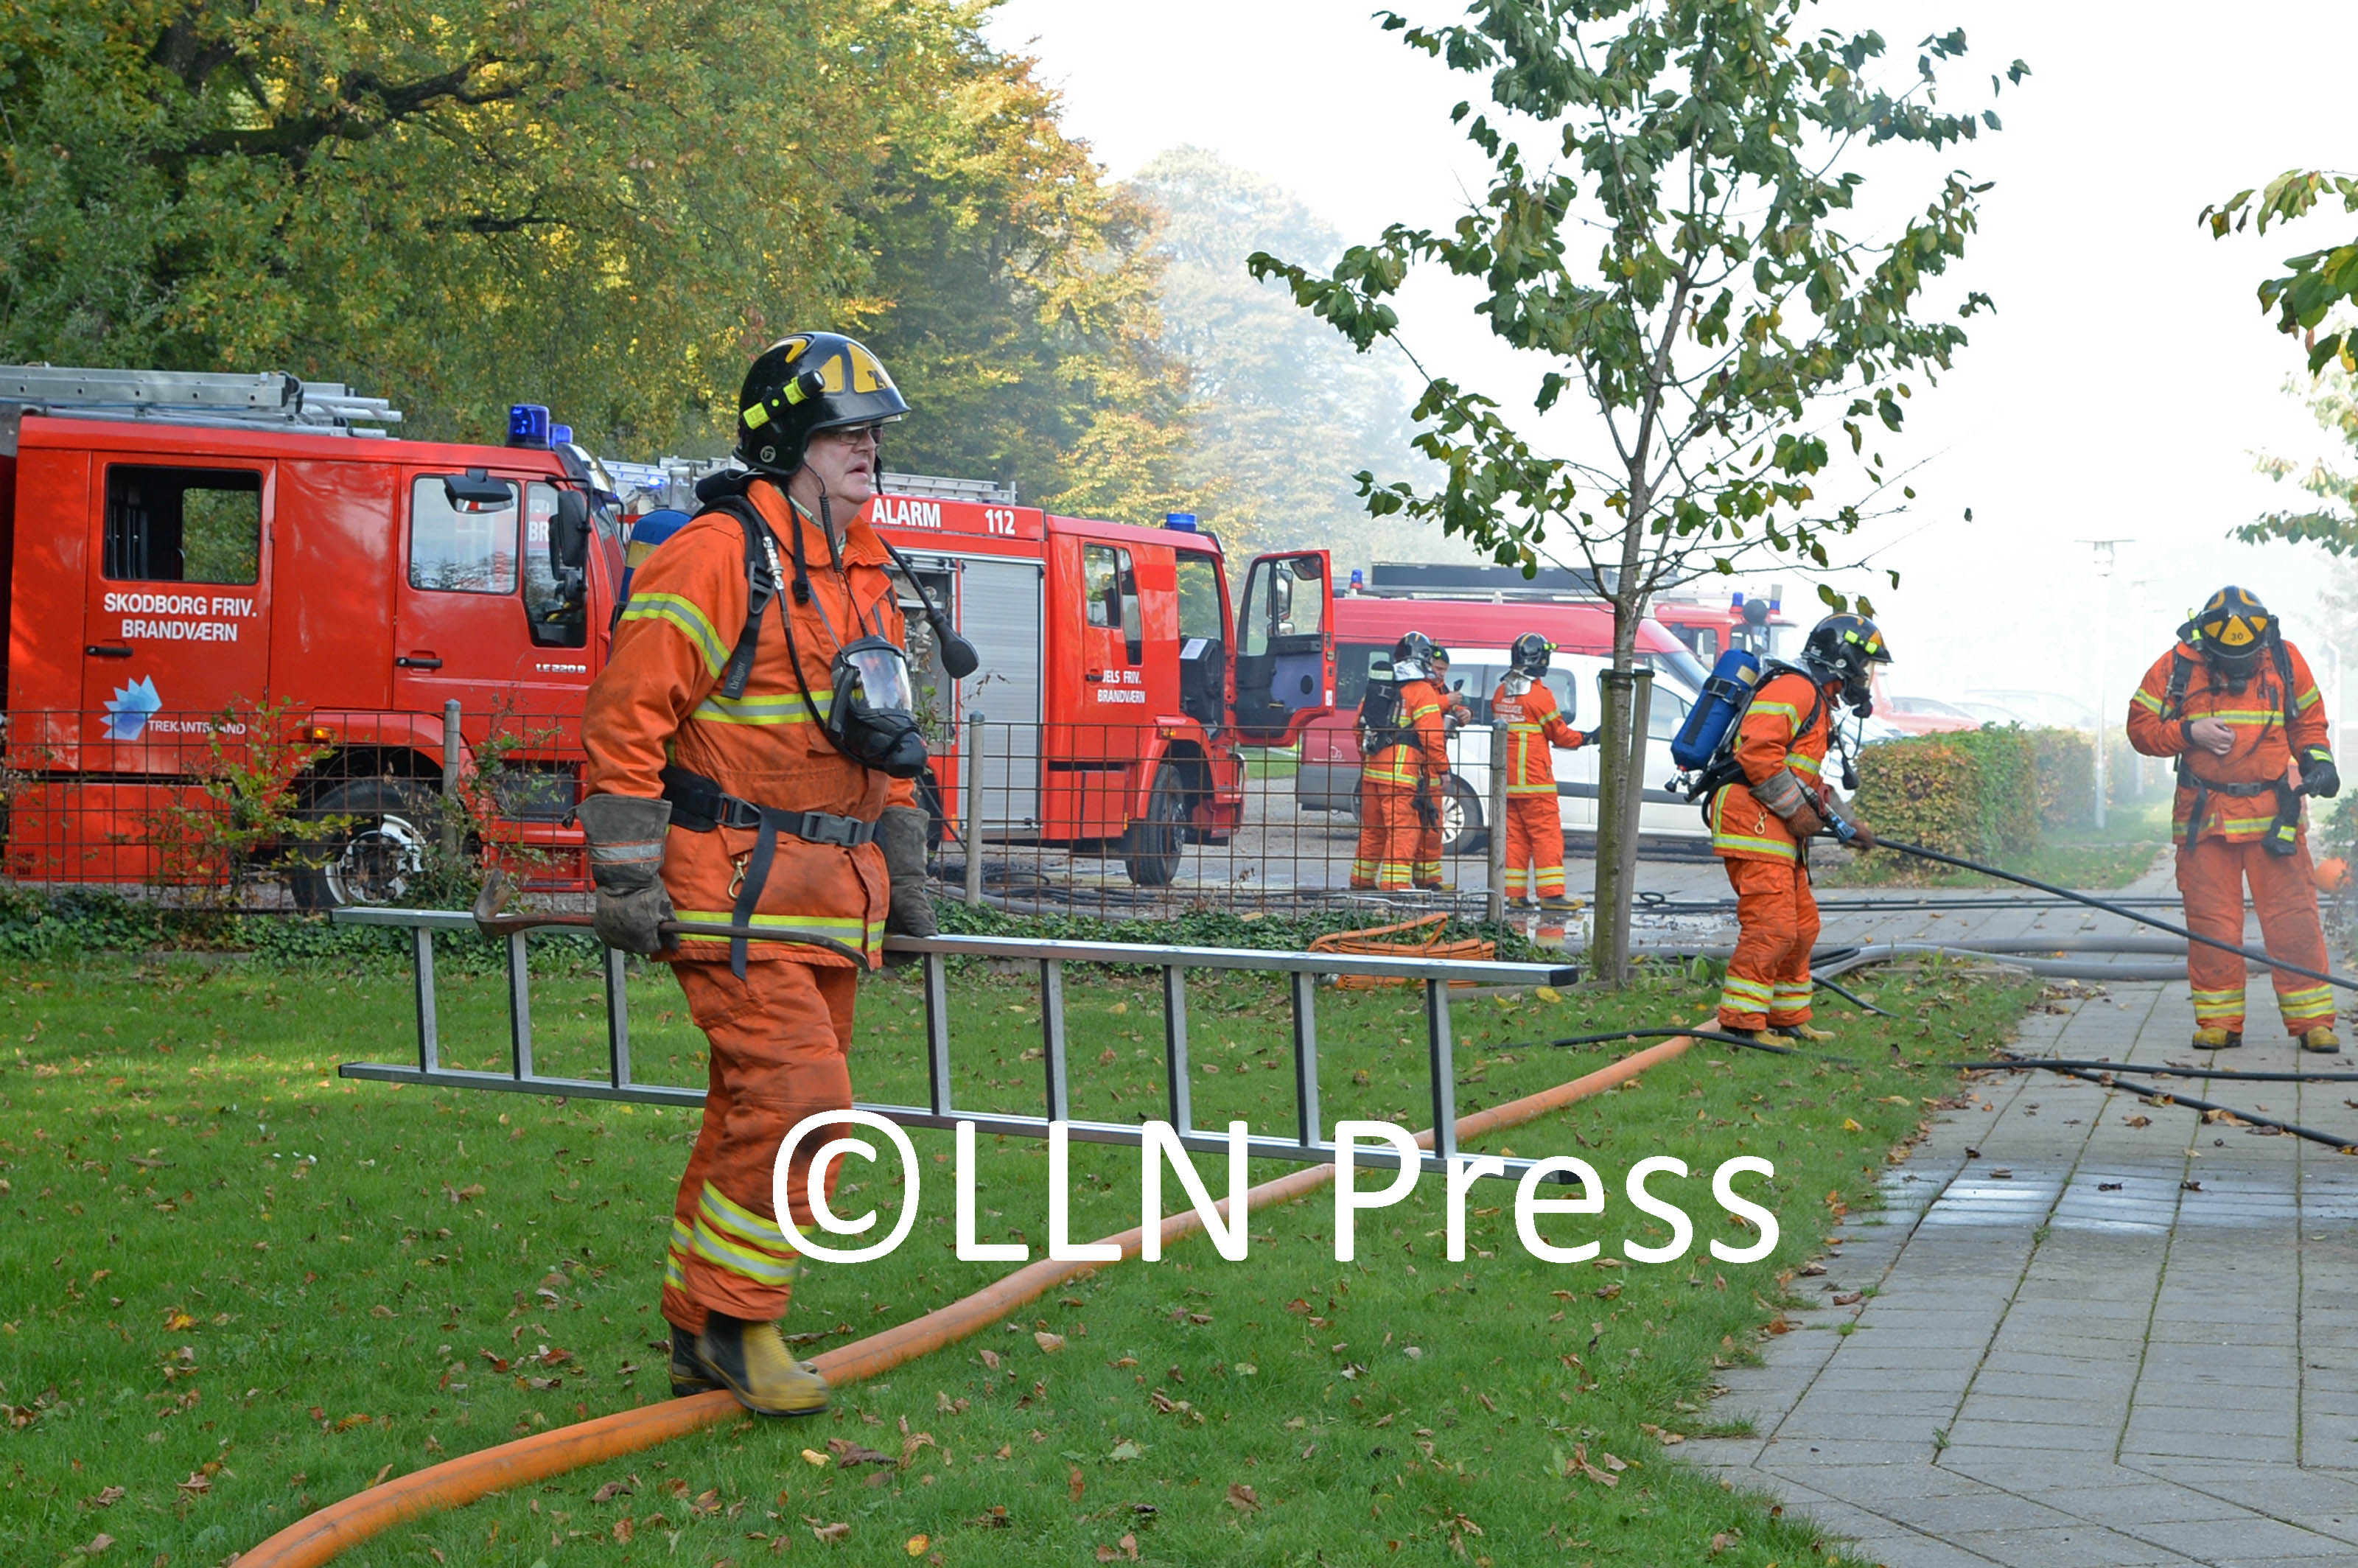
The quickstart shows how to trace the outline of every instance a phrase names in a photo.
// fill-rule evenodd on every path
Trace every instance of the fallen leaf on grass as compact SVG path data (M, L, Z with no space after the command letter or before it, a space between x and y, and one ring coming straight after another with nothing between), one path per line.
M931 1545L929 1536L920 1533L910 1538L904 1544L904 1550L911 1558L922 1556Z
M1650 1423L1640 1423L1639 1431L1666 1446L1682 1444L1686 1439L1685 1434L1673 1431L1670 1431Z
M1068 1494L1071 1500L1075 1502L1080 1501L1085 1494L1086 1483L1084 1473L1079 1467L1076 1466L1070 1470L1068 1480Z
M96 1556L109 1550L115 1542L115 1539L107 1533L100 1532L87 1544L78 1549L81 1553L86 1556Z
M1108 1457L1113 1462L1127 1462L1140 1458L1143 1451L1142 1446L1127 1438L1119 1440Z
M1065 1348L1065 1341L1063 1336L1045 1331L1036 1331L1033 1336L1037 1346L1044 1354L1054 1354Z
M987 1369L995 1370L1000 1367L1001 1359L996 1352L988 1348L984 1348L979 1351L979 1357Z
M612 1500L616 1496L632 1496L635 1488L629 1480L614 1480L607 1483L597 1489L592 1498L593 1503L602 1504Z
M1567 1478L1584 1476L1608 1487L1617 1487L1618 1476L1590 1463L1585 1444L1574 1446L1572 1459L1564 1466Z
M612 1528L612 1539L619 1544L628 1544L634 1535L634 1527L633 1519L626 1516L616 1520Z
M1229 1505L1242 1512L1251 1513L1259 1511L1261 1505L1253 1487L1240 1483L1231 1483L1227 1490L1226 1498Z
M843 1522L835 1522L827 1524L813 1526L813 1534L822 1543L838 1543L846 1540L850 1532L849 1524Z
M826 1467L830 1461L826 1454L806 1448L801 1451L801 1457L808 1464L816 1467Z
M119 1486L110 1486L82 1502L86 1509L104 1509L112 1506L125 1495L125 1489Z
M1850 1132L1857 1132L1865 1130L1861 1125L1853 1119L1845 1118L1841 1125L1844 1131Z
M892 1465L896 1462L884 1454L842 1438L830 1437L827 1441L827 1451L837 1457L838 1468L849 1468L865 1464Z
M1099 1544L1095 1549L1096 1560L1101 1563L1125 1560L1135 1561L1139 1558L1136 1535L1127 1533L1116 1546Z

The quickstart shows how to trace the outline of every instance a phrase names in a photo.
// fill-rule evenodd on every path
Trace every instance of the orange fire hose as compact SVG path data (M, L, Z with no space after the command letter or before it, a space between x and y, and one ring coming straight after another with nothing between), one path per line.
M659 1402L555 1429L452 1459L365 1489L297 1520L236 1559L238 1568L313 1568L406 1520L466 1505L488 1495L622 1456L737 1418L743 1410L728 1391L716 1391ZM838 1386L869 1379L980 1331L1067 1281L1105 1265L1040 1260L990 1285L918 1318L816 1357L819 1370ZM1684 1052L1693 1042L1681 1035L1551 1089L1463 1117L1456 1123L1460 1138L1469 1139L1531 1121L1625 1081ZM1304 1168L1248 1190L1248 1212L1305 1196L1334 1179L1334 1165ZM1161 1223L1165 1246L1201 1227L1192 1208ZM1109 1238L1127 1260L1140 1253L1143 1230L1135 1227ZM1431 1148L1430 1130L1416 1136L1419 1146Z

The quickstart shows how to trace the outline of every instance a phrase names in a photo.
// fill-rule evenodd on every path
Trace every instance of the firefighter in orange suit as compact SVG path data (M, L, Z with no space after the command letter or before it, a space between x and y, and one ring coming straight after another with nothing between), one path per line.
M1810 956L1821 925L1806 868L1806 841L1827 829L1833 814L1830 791L1821 775L1839 702L1863 713L1869 710L1872 666L1890 660L1878 628L1863 617L1844 612L1821 620L1806 640L1799 666L1771 665L1752 695L1735 740L1733 776L1714 795L1710 811L1714 851L1722 858L1738 902L1739 935L1723 985L1717 1024L1728 1031L1825 1040L1831 1033L1812 1028ZM1854 825L1852 843L1870 849L1876 840L1863 826Z
M2217 591L2180 632L2180 643L2150 666L2128 707L2128 741L2140 753L2178 759L2172 835L2178 843L2177 875L2190 930L2242 946L2247 879L2268 955L2322 973L2328 965L2303 822L2302 795L2331 798L2339 792L2328 719L2309 665L2255 596L2233 585ZM2233 953L2190 943L2188 962L2197 1049L2240 1046L2245 1017L2246 963ZM2284 1025L2308 1052L2338 1053L2333 991L2328 984L2282 970L2271 971Z
M1390 680L1369 694L1390 710L1379 713L1376 702L1362 703L1360 742L1364 762L1360 783L1361 831L1349 881L1354 889L1409 892L1423 834L1439 827L1438 799L1448 768L1444 701L1432 680L1433 644L1422 633L1411 632L1396 643ZM1437 847L1433 874L1438 879Z
M1411 883L1417 890L1433 892L1450 891L1443 876L1444 835L1442 816L1438 806L1442 796L1437 783L1431 795L1432 809L1419 809L1420 827ZM1448 676L1452 660L1448 650L1435 645L1431 654L1430 680L1441 707L1444 744L1473 716L1470 705L1450 687Z
M1554 646L1536 632L1517 636L1511 646L1509 672L1502 677L1492 699L1492 717L1508 724L1504 897L1521 904L1529 892L1545 910L1567 910L1560 806L1552 761L1553 749L1574 750L1594 739L1571 726L1544 680Z
M853 1103L848 1064L858 973L877 965L883 933L934 934L924 879L925 818L914 803L925 745L908 708L903 622L880 539L857 516L878 478L878 430L908 406L869 350L834 333L789 336L757 359L743 385L738 452L748 471L717 476L698 488L707 507L640 565L605 667L590 689L584 719L588 794L576 814L589 842L600 936L611 946L667 958L710 1048L704 1122L677 1191L662 1295L675 1394L723 1387L759 1414L805 1414L827 1408L826 1380L789 1353L779 1329L800 1261L773 1207L773 1171L785 1132L806 1116ZM660 923L674 918L774 930L785 942L667 937ZM791 1173L792 1218L808 1233L808 1155L825 1137L806 1137Z

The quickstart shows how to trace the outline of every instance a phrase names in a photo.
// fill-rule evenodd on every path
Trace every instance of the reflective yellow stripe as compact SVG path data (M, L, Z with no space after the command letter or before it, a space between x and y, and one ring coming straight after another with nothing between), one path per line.
M776 695L752 696L732 699L716 694L706 698L693 710L692 718L710 722L764 726L810 722L813 706L823 721L831 709L832 690L815 687L810 693L810 703L806 705L800 691Z
M766 1219L727 1198L712 1183L704 1184L699 1204L699 1223L708 1223L720 1231L756 1245L773 1247L784 1245L784 1233L773 1220Z
M663 621L681 632L700 651L710 673L718 676L726 663L729 651L699 607L681 595L641 591L633 593L622 616L624 622L638 620Z
M741 1245L716 1232L700 1214L694 1238L694 1254L704 1260L758 1283L775 1286L789 1283L796 1275L795 1260L773 1256Z
M882 940L883 919L863 920L860 917L827 917L811 915L756 914L748 923L751 926L789 934L822 935L849 946L873 947ZM734 923L730 912L678 911L676 918L687 922L726 924ZM727 940L720 938L685 934L683 941Z
M1748 714L1772 713L1781 715L1797 725L1801 716L1800 710L1796 706L1780 702L1767 702L1755 699L1749 706Z
M2200 714L2189 713L2189 719L2207 718L2231 723L2259 723L2264 725L2281 719L2283 711L2277 708L2221 708Z
M2304 712L2316 704L2320 698L2320 691L2315 687L2311 687L2296 698L2295 707L2297 711Z
M2328 986L2318 986L2278 993L2279 1007L2288 1012L2304 1008L2313 1008L2330 1003L2331 999L2331 988Z
M1821 760L1810 757L1797 752L1790 752L1787 756L1787 762L1789 767L1814 778L1820 776L1822 769Z
M2135 695L2133 700L2151 712L2158 714L2163 712L2163 705L2160 698L2140 688Z

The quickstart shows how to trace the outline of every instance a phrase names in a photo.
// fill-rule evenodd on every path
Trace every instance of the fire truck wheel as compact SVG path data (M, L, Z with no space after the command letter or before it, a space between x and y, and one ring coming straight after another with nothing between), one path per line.
M1169 886L1177 874L1190 811L1183 781L1173 768L1159 768L1144 817L1130 827L1123 853L1128 874L1134 884L1145 887Z
M1487 836L1484 829L1482 806L1476 794L1463 779L1453 773L1447 777L1441 805L1444 855L1456 856L1472 854L1487 848Z
M293 889L298 907L310 910L386 903L400 896L412 878L423 871L430 834L431 801L424 791L391 778L351 780L318 795L307 816L349 819L340 835L306 847L303 864L293 873Z

